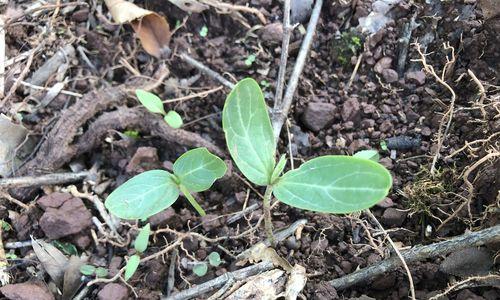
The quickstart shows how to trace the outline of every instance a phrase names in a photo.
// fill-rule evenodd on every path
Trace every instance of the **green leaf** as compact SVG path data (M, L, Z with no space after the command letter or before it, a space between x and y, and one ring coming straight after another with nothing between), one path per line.
M161 99L156 95L152 93L139 89L136 90L136 95L140 103L147 108L150 112L155 113L159 113L164 115L166 114Z
M252 183L259 185L268 185L271 181L271 177L275 164L275 151L276 145L271 124L262 92L257 82L249 78L240 81L235 87L229 95L225 103L223 111L223 127L228 148L233 159L240 170Z
M124 131L123 134L131 138L138 139L140 136L138 131L136 130L126 130L128 131Z
M207 190L211 187L215 180L222 177L226 172L227 168L223 160L209 152L206 148L196 148L186 152L176 160L173 166L173 171L181 185L185 186L190 192L199 192Z
M380 146L382 150L387 151L388 149L387 144L385 140L381 140L380 142Z
M323 156L309 161L303 164L297 169L288 172L283 175L274 187L273 192L277 199L291 206L312 211L331 213L349 213L362 210L371 207L380 201L387 195L392 184L392 179L390 174L381 164L365 159L347 156Z
M102 267L98 267L97 269L96 267L95 273L96 277L100 278L104 278L108 276L108 270Z
M200 30L199 33L201 37L206 37L208 33L208 28L205 24Z
M377 150L363 150L355 153L353 156L354 157L362 158L374 161L374 162L378 162L380 158L380 156Z
M172 110L171 109L164 117L164 121L170 126L175 129L179 128L183 125L183 121L181 116L176 112Z
M53 245L67 255L78 255L78 252L76 246L70 243L66 242L61 242L57 240L55 240L51 242L52 244Z
M274 183L279 177L283 171L286 165L286 156L284 153L280 158L280 159L274 170L272 174L271 181L271 183Z
M250 54L252 55L249 55L245 61L245 63L247 66L251 66L256 59L256 56L254 54Z
M140 262L140 257L137 255L132 255L129 259L126 265L124 279L125 277L125 281L129 281L127 280L130 279L136 271Z
M109 195L105 202L106 208L113 214L120 218L133 220L140 219L144 219L159 212L173 204L179 196L179 190L177 185L174 180L174 176L168 172L163 170L152 170L140 174L128 180Z
M95 266L90 265L86 264L85 264L81 266L80 267L80 273L87 276L92 276L96 270Z
M208 255L208 259L210 264L211 265L215 267L219 266L221 262L220 254L216 252L212 252Z
M149 240L150 231L150 224L148 223L141 229L134 243L134 247L138 252L143 253L147 248Z
M197 264L193 267L193 272L198 276L200 277L204 276L207 272L208 271L208 267L206 263L202 262Z

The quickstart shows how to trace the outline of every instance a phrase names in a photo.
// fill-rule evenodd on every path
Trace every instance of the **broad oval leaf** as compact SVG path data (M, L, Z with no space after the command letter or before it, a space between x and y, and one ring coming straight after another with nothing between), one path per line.
M257 82L251 78L247 78L240 81L235 87L229 95L225 103L223 111L223 127L229 151L233 159L240 170L252 183L259 185L268 185L271 181L271 177L275 164L275 151L276 145L271 124L262 92Z
M133 220L140 219L144 219L161 211L173 204L179 196L179 190L172 174L163 170L152 170L140 174L128 180L111 193L107 198L105 202L106 208L113 214L120 218Z
M377 150L362 150L357 152L352 156L355 157L362 158L378 162L380 158L380 156Z
M202 262L200 262L193 267L193 271L197 276L201 277L205 275L207 273L208 269L208 265L206 263Z
M137 251L141 253L145 251L147 248L149 240L150 230L150 224L148 223L141 229L134 243L134 247Z
M177 129L179 128L183 125L183 121L181 116L176 112L172 110L171 109L164 117L164 121L170 126L175 129Z
M392 184L392 178L388 170L378 163L366 159L347 156L323 156L309 161L301 165L298 169L292 170L283 175L274 187L273 192L277 199L291 206L312 211L331 213L349 213L366 209L376 204L387 195Z
M93 275L96 270L96 267L92 265L84 264L85 265L81 265L79 269L81 274L88 276L89 276Z
M125 281L129 281L127 280L130 279L136 271L140 262L140 257L137 255L132 255L127 262L125 270L125 274L124 277Z
M217 252L212 252L208 255L208 259L210 264L211 265L215 267L219 266L221 263L221 258L219 253Z
M176 160L173 166L173 171L181 185L185 186L190 192L200 192L209 189L215 180L222 177L226 172L227 168L223 160L211 153L205 148L196 148L186 152Z
M147 109L151 112L155 113L166 114L161 99L156 95L152 93L139 89L136 90L136 95L140 103Z

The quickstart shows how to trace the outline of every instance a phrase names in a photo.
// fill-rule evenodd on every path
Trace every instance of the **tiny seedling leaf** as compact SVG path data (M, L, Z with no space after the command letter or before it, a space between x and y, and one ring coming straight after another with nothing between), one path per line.
M223 160L209 152L206 148L196 148L186 152L176 160L173 166L173 171L180 183L192 192L200 192L209 189L215 180L222 177L226 172L227 168Z
M242 173L253 183L259 185L267 185L271 183L271 177L274 170L275 162L275 149L276 145L271 124L262 92L257 82L249 77L240 81L228 96L223 109L223 127L225 134L227 145L231 156Z
M274 183L279 177L283 171L286 165L286 155L283 154L280 159L274 170L272 174L271 181L271 183Z
M377 150L361 150L363 151L356 152L353 156L355 157L362 158L378 162L380 158L380 156Z
M141 229L135 241L134 246L134 247L138 252L143 253L147 248L149 239L150 231L150 224L148 223Z
M172 174L163 170L152 170L140 174L128 180L109 195L105 202L106 208L113 214L122 219L144 219L159 212L173 204L179 196L179 191Z
M208 33L208 28L205 24L200 30L199 33L201 37L206 37Z
M164 116L164 120L167 124L173 128L177 129L181 127L183 125L183 121L181 116L176 112L172 110L171 110Z
M52 245L53 245L60 250L65 254L70 256L73 255L78 255L78 252L76 246L70 243L66 242L61 242L57 240L53 240L55 241L52 241Z
M166 113L164 109L163 104L160 98L156 95L152 93L139 89L136 90L136 95L140 103L150 111L150 112L155 113L159 113L165 115Z
M193 272L198 276L200 277L204 276L207 272L208 271L208 267L206 263L202 262L197 264L193 267Z
M346 156L323 156L311 160L303 164L297 169L289 171L282 176L275 185L273 192L277 199L291 206L312 211L331 213L349 213L362 210L370 207L381 201L388 193L392 183L391 174L381 164L365 159Z
M96 267L95 273L96 277L100 278L104 278L108 276L108 270L102 267L98 267L97 269Z
M96 270L96 267L92 265L85 264L81 266L80 267L80 273L87 276L92 276Z
M219 266L221 264L221 260L220 255L218 252L212 252L208 255L208 259L210 264L211 265L215 267Z
M130 279L136 271L140 262L140 257L137 255L132 255L129 259L126 265L124 279L125 277L125 281L129 281L127 280Z

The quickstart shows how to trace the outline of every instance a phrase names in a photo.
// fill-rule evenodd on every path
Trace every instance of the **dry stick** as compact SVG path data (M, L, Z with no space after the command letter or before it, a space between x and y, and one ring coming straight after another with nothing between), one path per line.
M223 76L204 65L200 62L191 57L185 53L184 53L180 55L180 58L187 63L198 69L202 72L211 77L217 80L227 87L231 89L233 89L235 85L223 77Z
M297 87L299 78L303 70L308 53L311 46L313 37L319 18L323 2L323 0L317 0L311 15L306 34L303 41L291 76L284 96L282 105L275 113L273 116L273 128L276 141L279 137L281 130L291 106L294 94Z
M92 177L93 173L89 171L80 171L82 172L70 173L56 173L38 176L29 176L9 178L0 179L0 188L9 188L32 187L46 185L52 185L61 184L80 181Z
M461 250L465 248L479 246L500 241L500 225L484 229L479 231L466 234L444 241L424 246L417 246L411 249L401 253L406 262L410 263L448 254L448 253ZM394 270L402 265L399 257L393 257L376 264L357 271L343 277L329 281L328 283L338 290L342 290L371 279L386 272Z
M164 99L163 103L172 103L176 102L183 101L195 98L203 98L207 96L212 93L216 92L222 89L224 87L222 86L218 86L218 87L205 91L194 94L189 95L177 98L165 100Z
M242 280L273 268L273 264L270 262L263 262L235 271L224 274L214 279L201 284L194 287L180 292L173 295L169 297L162 297L161 300L178 300L191 299L199 295L207 293L217 288L222 287L225 283L231 279L235 281Z
M281 50L280 65L277 82L275 95L274 100L274 110L277 111L280 109L283 93L287 63L288 55L288 50L292 28L290 24L290 0L285 0L284 3L283 34L283 38Z
M5 33L4 20L2 16L0 16L0 97L4 97L5 79Z
M449 287L443 292L432 297L428 300L436 300L441 299L448 294L454 290L460 289L480 286L484 284L488 284L490 281L492 285L500 283L500 276L498 275L490 274L485 276L473 276L458 282ZM485 283L481 284L480 281L485 281Z
M388 240L404 267L408 277L410 288L411 295L411 299L415 300L416 298L415 293L415 289L413 279L410 271L407 264L404 259L397 247L394 243L392 239L377 219L368 208L367 210L366 208L365 212L379 228L384 234Z

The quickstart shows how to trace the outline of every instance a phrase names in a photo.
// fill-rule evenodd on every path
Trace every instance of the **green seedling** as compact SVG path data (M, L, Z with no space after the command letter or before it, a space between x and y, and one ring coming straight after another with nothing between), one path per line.
M123 219L136 220L143 220L171 206L178 198L181 192L201 216L205 216L205 212L190 193L204 191L210 188L214 181L224 175L227 169L225 163L218 157L212 154L205 148L196 148L185 153L176 160L173 166L173 174L164 170L153 170L142 173L128 180L109 195L105 202L106 208L115 215Z
M245 61L245 65L250 66L253 64L254 61L255 63L256 57L254 54L252 54L248 56Z
M164 109L162 100L156 95L152 93L139 89L136 90L136 95L140 103L148 110L153 113L160 114L164 116L164 120L167 124L173 128L180 128L183 124L181 116L176 112L172 110L166 112Z
M200 277L204 276L207 273L209 265L215 267L219 266L222 262L220 255L216 252L211 252L207 257L208 263L205 261L198 262L194 263L193 269L193 273Z
M263 94L257 82L252 79L248 78L238 83L228 97L223 109L223 127L229 151L238 168L248 180L257 185L266 186L263 204L266 231L269 239L273 241L270 207L270 200L273 195L280 201L293 207L317 212L343 214L364 210L374 205L387 195L392 185L392 179L390 174L383 166L376 162L366 158L365 154L360 157L332 155L318 157L306 162L296 169L283 173L286 163L283 155L276 164L276 143Z
M80 273L86 276L94 276L98 278L104 278L108 276L108 270L104 268L100 267L96 267L92 265L85 264L81 266L80 267Z
M381 140L380 143L380 148L384 151L388 151L387 142L385 140Z
M140 230L134 242L134 247L137 253L131 256L127 262L125 269L125 277L124 275L126 281L131 278L136 271L140 262L140 255L146 251L148 245L150 232L151 232L150 228L150 224L148 223Z
M206 37L208 34L208 28L205 24L200 30L199 33L201 37Z
M136 130L127 130L122 133L126 136L134 139L138 139L140 136L138 131Z
M262 80L261 79L260 84L263 88L264 89L266 89L270 87L270 83L266 80Z
M379 161L380 157L378 151L374 150L363 150L354 154L353 156L370 160L377 162Z
M73 255L78 255L78 252L76 246L70 243L66 242L61 242L57 240L53 240L55 241L52 241L52 245L53 245L60 250L65 254L70 256Z

